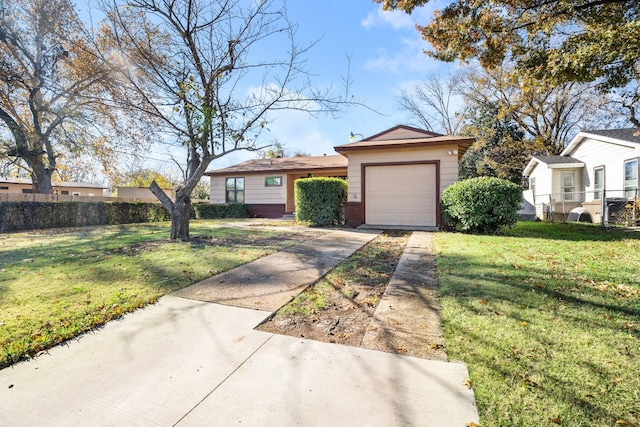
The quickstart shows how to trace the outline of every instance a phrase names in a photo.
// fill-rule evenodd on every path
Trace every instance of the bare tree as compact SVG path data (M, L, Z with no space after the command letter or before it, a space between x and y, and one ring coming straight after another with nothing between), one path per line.
M238 150L258 150L270 144L259 145L261 134L266 131L269 112L284 109L304 110L311 114L336 111L351 99L347 94L333 97L331 87L319 92L312 86L305 65L304 55L311 46L299 47L294 40L296 26L288 20L285 2L270 0L245 1L241 0L131 0L124 2L107 0L106 10L109 21L102 31L120 57L121 61L112 61L129 81L119 94L120 101L141 110L162 122L157 138L172 141L186 150L186 161L182 164L183 180L176 190L173 202L153 183L150 187L171 215L171 238L189 240L190 195L211 162L216 159ZM274 58L266 47L283 44L280 58Z
M459 88L470 105L484 105L493 104L499 107L499 116L509 116L525 131L525 137L531 140L533 151L542 151L548 154L559 154L573 135L579 131L580 127L594 123L608 101L593 87L585 84L569 83L555 85L520 76L506 65L489 71L470 68L461 73Z
M449 74L444 79L435 74L430 74L421 83L417 84L412 92L404 90L398 102L400 107L411 115L412 119L417 121L418 127L434 132L440 132L450 135L455 135L459 132L463 118L466 112L466 106L462 101L460 94L457 90L457 80L456 76Z

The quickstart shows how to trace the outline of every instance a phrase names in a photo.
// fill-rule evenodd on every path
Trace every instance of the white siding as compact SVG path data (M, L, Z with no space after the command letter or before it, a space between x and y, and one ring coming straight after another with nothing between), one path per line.
M589 138L585 138L570 155L575 158L585 163L585 168L583 176L583 182L588 195L587 200L593 200L594 180L594 168L604 165L605 171L605 180L604 185L606 190L613 192L618 192L624 188L624 161L630 159L640 156L640 152L637 148L633 148L601 141Z

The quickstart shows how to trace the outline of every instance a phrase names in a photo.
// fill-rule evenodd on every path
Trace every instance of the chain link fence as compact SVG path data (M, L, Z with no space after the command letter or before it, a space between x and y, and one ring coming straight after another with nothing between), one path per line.
M533 196L531 190L526 190L524 194L525 205L528 216L532 216L537 219L555 222L582 221L602 224L604 226L609 225L640 226L640 203L638 189L631 190L607 190L539 195Z

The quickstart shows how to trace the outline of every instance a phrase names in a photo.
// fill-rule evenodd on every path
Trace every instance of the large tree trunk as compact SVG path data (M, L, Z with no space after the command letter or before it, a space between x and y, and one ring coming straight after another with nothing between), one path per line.
M39 164L32 164L32 173L31 173L33 185L33 193L49 194L53 194L52 186L52 182L51 177L53 170L45 168L41 163Z
M171 200L157 184L154 180L150 186L150 190L160 201L165 208L169 213L171 220L171 226L170 239L175 240L180 239L184 241L189 241L189 230L190 210L191 200L187 191L183 188L179 188L176 192L175 202Z

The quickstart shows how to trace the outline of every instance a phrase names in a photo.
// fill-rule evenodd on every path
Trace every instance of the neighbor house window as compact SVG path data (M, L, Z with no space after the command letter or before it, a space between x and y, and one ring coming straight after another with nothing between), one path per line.
M72 195L75 196L81 196L81 193L79 192L73 192Z
M562 189L563 197L565 201L572 201L576 199L574 194L576 190L575 183L575 172L562 172Z
M536 178L534 177L530 177L529 182L529 188L534 196L535 194L536 196Z
M10 188L7 186L0 186L0 190L7 190Z
M22 193L24 194L28 194L33 193L33 190L31 189L22 189Z
M267 176L265 179L265 186L268 187L282 186L282 176Z
M594 170L594 200L602 200L602 194L604 187L604 168L601 167Z
M226 178L226 203L244 203L244 178Z
M61 195L69 195L69 191L67 190L61 190Z
M625 161L624 166L624 183L625 197L630 198L635 198L638 186L638 159L631 160Z

